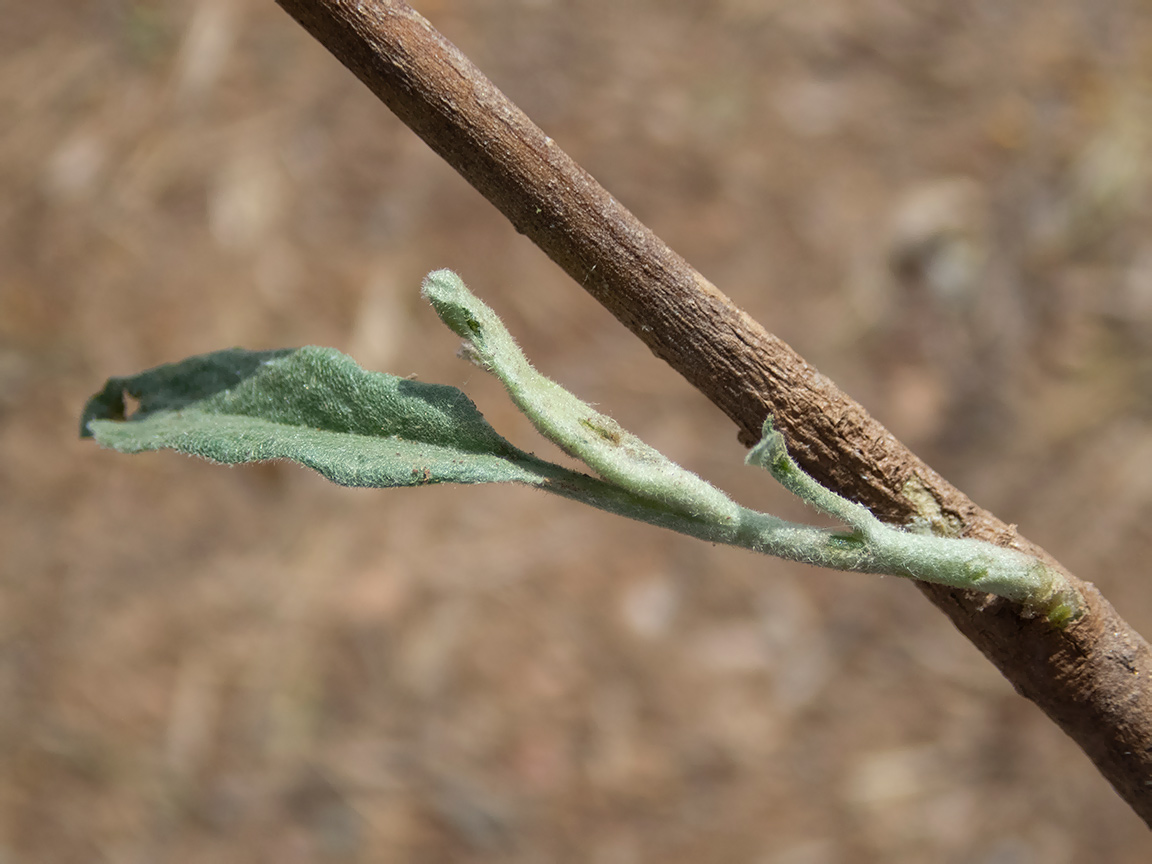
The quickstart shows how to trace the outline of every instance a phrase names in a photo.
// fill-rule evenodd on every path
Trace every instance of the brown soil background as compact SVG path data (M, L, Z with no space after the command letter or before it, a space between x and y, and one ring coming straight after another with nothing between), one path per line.
M226 469L164 453L128 458L76 439L80 406L105 378L224 346L335 345L371 368L464 386L498 428L522 446L546 453L490 380L453 356L457 343L416 296L424 272L449 265L500 312L538 366L740 500L800 519L804 511L743 464L733 427L537 252L272 3L244 0L0 3L0 862L755 862L761 864L856 862L1147 862L1148 834L1074 746L1012 688L907 583L805 569L669 535L514 487L350 492L289 464ZM948 478L1101 589L1138 629L1152 634L1152 425L1152 10L1134 0L894 2L436 0L417 7L599 180L730 296L839 383Z

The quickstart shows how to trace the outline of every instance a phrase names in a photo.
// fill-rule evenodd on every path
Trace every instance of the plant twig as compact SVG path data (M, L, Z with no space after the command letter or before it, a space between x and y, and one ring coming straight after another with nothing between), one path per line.
M882 523L865 508L818 484L796 464L770 418L765 422L762 440L749 452L746 462L768 470L778 482L813 508L842 522L849 529L831 531L790 522L739 506L717 488L679 466L585 402L533 368L495 312L471 293L456 273L440 269L425 277L422 293L445 323L464 340L464 355L503 382L511 398L542 435L585 464L613 487L656 505L657 512L675 512L695 524L694 529L673 528L713 542L741 546L761 553L826 568L901 576L960 588L975 588L1023 603L1031 611L1061 624L1080 615L1079 598L1060 571L1018 551L974 539L939 536L920 530L911 531ZM630 517L651 522L646 508ZM601 506L593 496L584 503Z
M1050 556L962 494L911 453L861 407L780 340L763 329L643 225L524 115L458 50L406 4L397 0L276 0L395 113L598 301L735 422L746 445L758 440L764 419L772 413L798 463L818 481L867 507L883 521L901 524L920 519L1053 561ZM1084 615L1063 629L1040 618L1028 618L1017 604L939 586L921 585L921 589L998 668L1020 693L1035 702L1081 747L1137 814L1152 826L1152 649L1092 585L1068 576L1083 599Z

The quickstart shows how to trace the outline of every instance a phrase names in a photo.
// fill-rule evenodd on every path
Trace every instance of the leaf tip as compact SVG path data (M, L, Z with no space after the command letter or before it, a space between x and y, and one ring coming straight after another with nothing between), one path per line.
M458 335L464 338L473 338L478 335L479 325L470 308L474 299L460 277L451 270L443 269L431 272L423 281L421 294L433 307L441 319Z
M435 302L439 299L449 299L467 291L462 279L452 270L445 268L430 272L422 282L422 295L431 302Z
M124 421L129 413L126 402L124 382L120 379L112 378L107 381L104 388L89 399L83 410L80 422L79 437L83 439L95 437L88 424L95 420Z

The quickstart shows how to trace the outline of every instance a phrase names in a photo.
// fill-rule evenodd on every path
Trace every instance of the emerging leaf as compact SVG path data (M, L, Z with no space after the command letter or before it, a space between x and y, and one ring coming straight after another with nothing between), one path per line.
M740 517L740 508L720 490L678 465L603 414L533 368L495 312L470 292L458 275L449 270L437 270L425 277L422 292L448 327L467 341L465 355L500 379L514 402L542 435L596 471L605 481L690 518L735 525Z

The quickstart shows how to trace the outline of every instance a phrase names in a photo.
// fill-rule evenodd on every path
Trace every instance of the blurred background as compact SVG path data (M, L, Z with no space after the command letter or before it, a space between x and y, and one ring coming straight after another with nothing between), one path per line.
M123 457L76 438L81 405L106 379L216 348L333 345L372 368L462 386L515 444L547 454L492 381L454 356L458 344L417 296L425 272L451 266L498 311L541 369L745 503L803 520L807 514L743 462L734 427L574 285L271 2L251 0L0 0L0 862L753 862L757 864L942 861L999 864L1149 861L1148 832L1072 744L967 644L909 583L818 571L676 537L516 487L341 490L290 464L227 469L165 453ZM416 6L613 193L733 299L847 390L949 479L1101 589L1136 628L1152 633L1152 230L1152 9L1136 0L821 0L636 0L429 0Z

